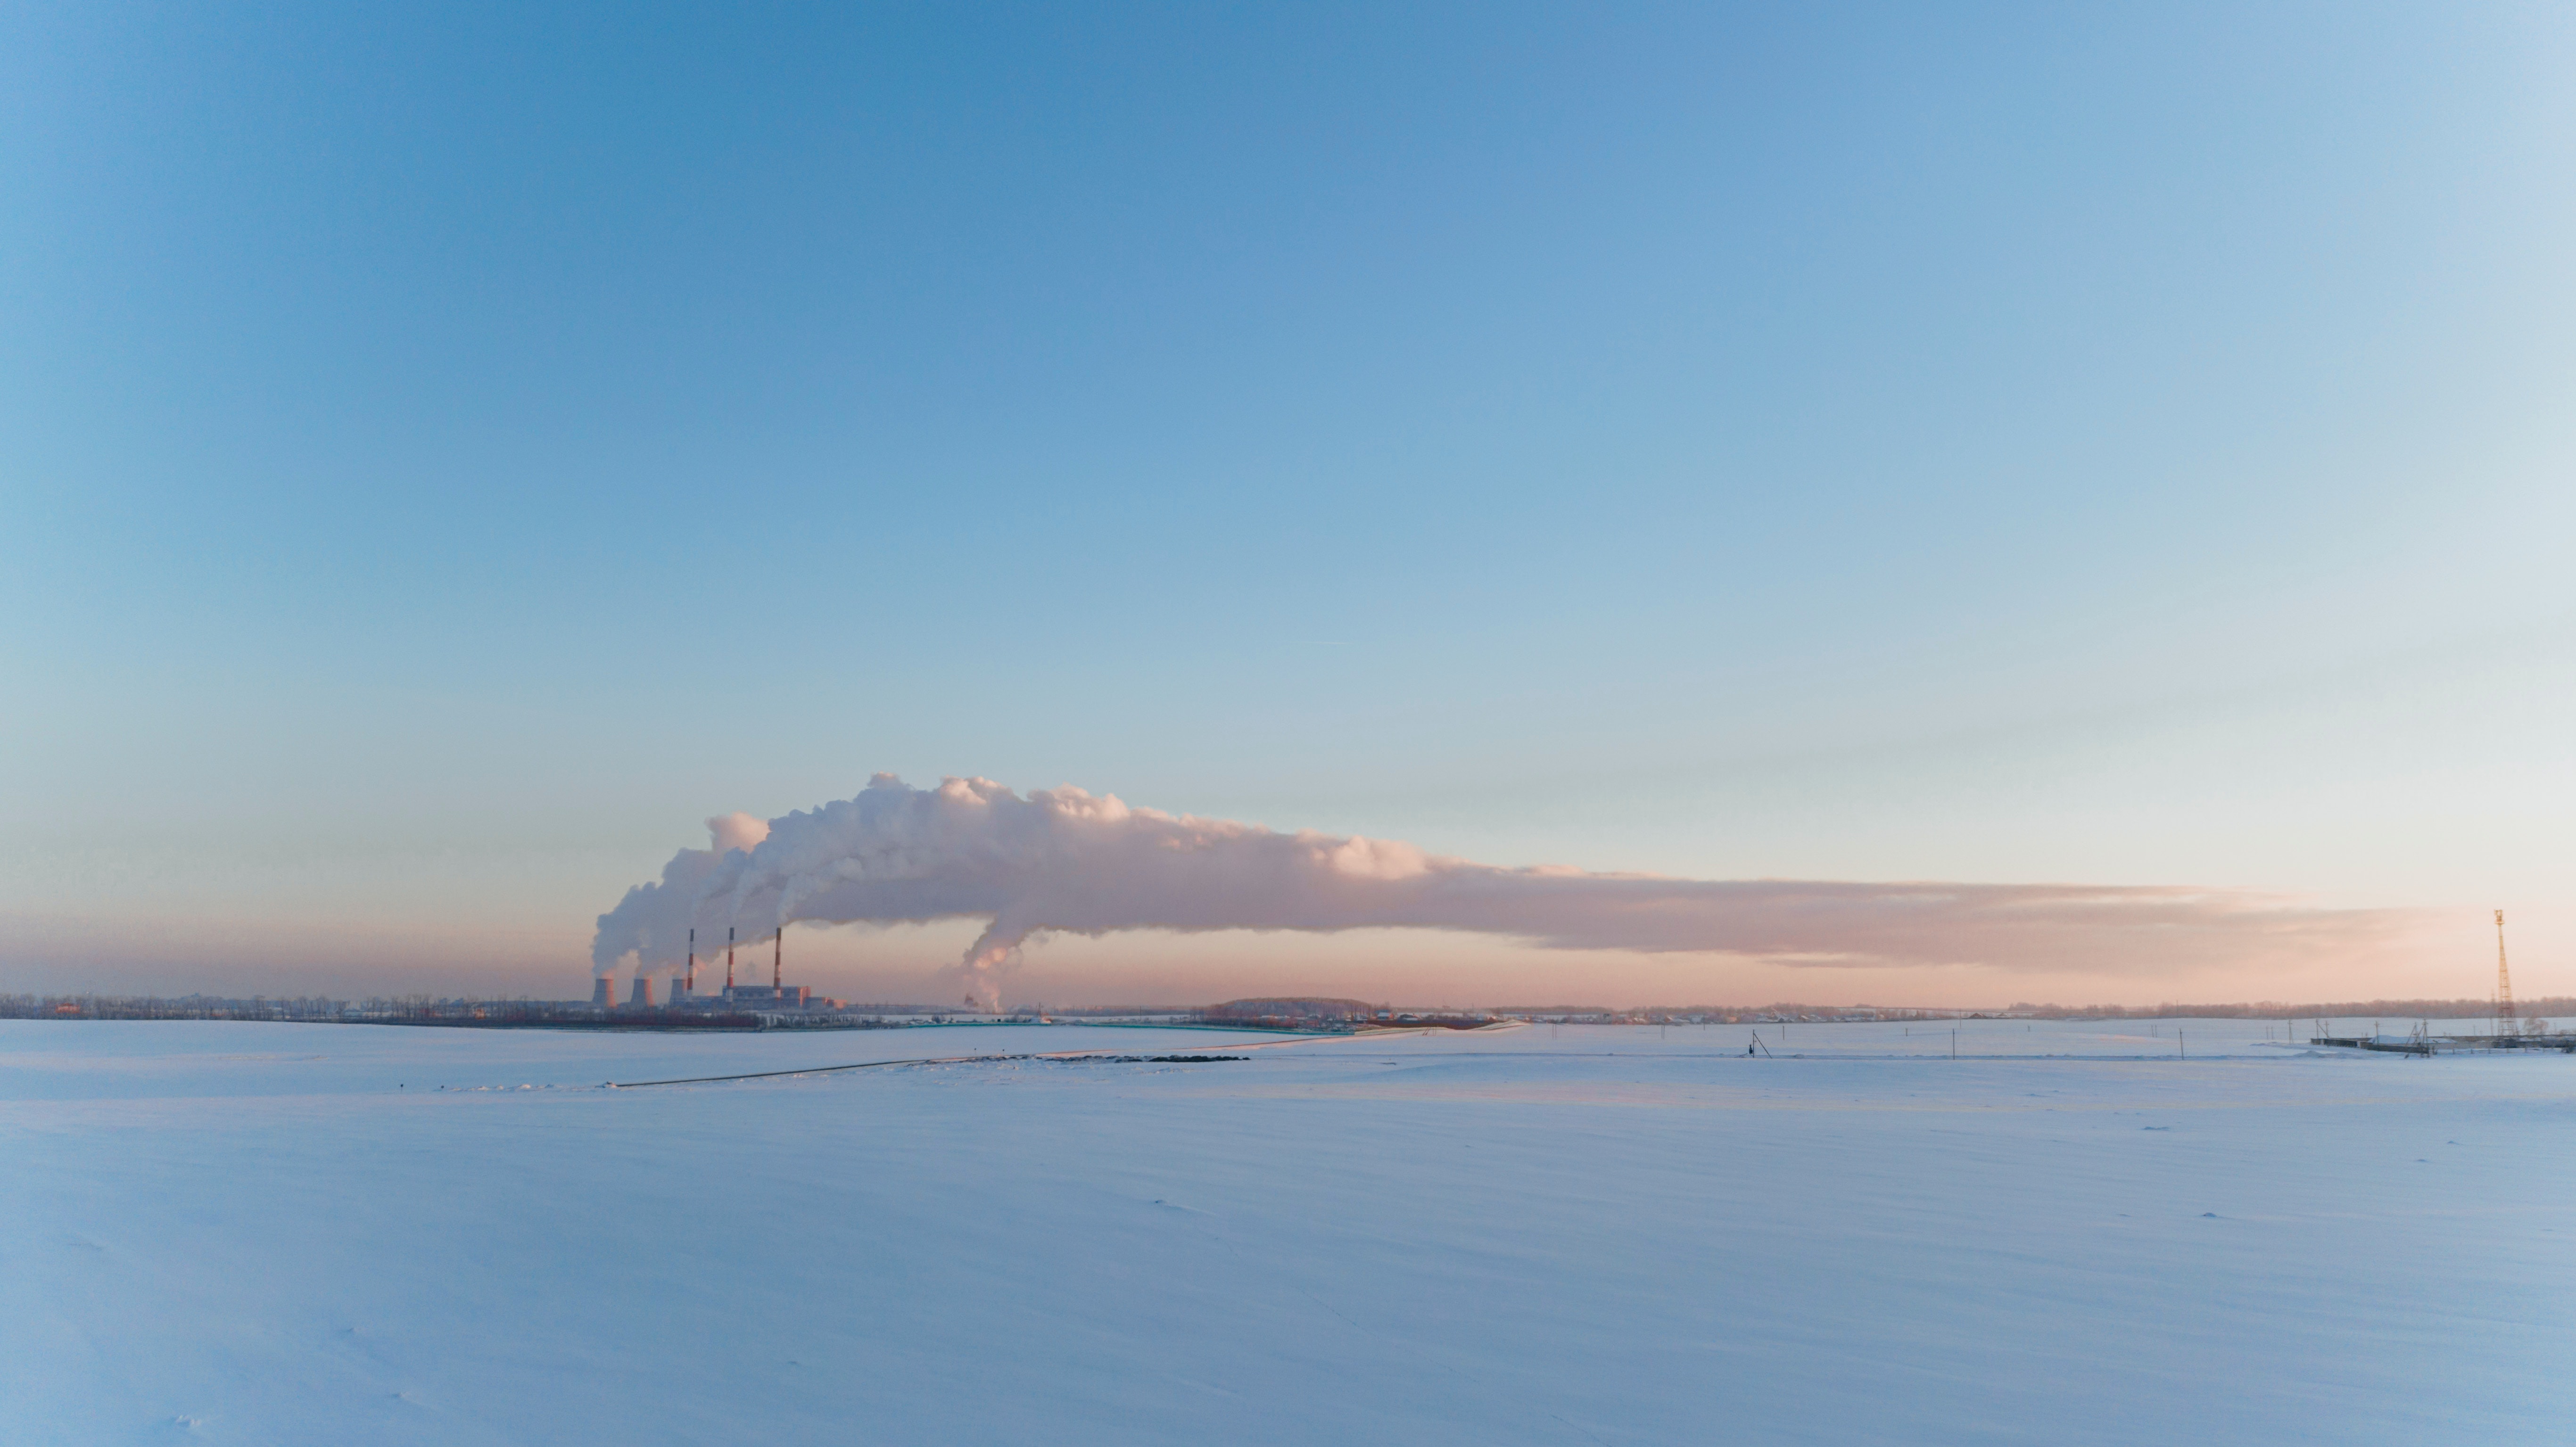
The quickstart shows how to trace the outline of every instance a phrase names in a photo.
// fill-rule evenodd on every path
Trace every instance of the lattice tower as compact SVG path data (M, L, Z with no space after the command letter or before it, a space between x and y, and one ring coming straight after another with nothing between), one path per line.
M2515 1026L2516 1011L2512 996L2506 957L2503 927L2505 918L2499 908L2494 914L2498 937L2498 977L2496 989L2496 1033L2500 1036L2510 1032Z

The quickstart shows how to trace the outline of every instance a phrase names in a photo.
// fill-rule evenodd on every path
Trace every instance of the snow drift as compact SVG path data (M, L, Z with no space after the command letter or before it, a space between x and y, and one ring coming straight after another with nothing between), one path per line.
M631 956L644 974L676 971L693 926L703 943L721 940L728 925L749 941L796 921L897 923L977 916L991 921L958 968L969 996L991 1005L1022 944L1046 932L1302 930L1408 927L1483 932L1556 948L1720 952L1814 965L1979 965L2010 970L2081 969L2117 973L2164 967L2248 964L2360 947L2392 927L2385 912L2302 909L2262 895L2175 887L1695 880L1550 868L1504 868L1430 854L1410 844L1167 814L1067 787L1020 795L990 780L951 778L926 791L881 773L857 797L765 822L740 814L709 820L715 847L679 851L656 882L638 886L598 922L593 968L608 974Z

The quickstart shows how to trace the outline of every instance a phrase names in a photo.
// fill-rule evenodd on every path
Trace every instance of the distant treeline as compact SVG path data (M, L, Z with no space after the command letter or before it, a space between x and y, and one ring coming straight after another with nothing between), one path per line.
M348 999L320 996L234 998L195 994L175 998L144 995L15 995L0 995L0 1018L69 1018L147 1020L215 1019L326 1022L408 1022L457 1018L511 1021L548 1021L567 1014L597 1015L597 1010L578 1003L527 999L442 999L424 995Z
M1609 1021L1633 1023L1740 1022L1776 1018L1795 1020L1867 1020L1890 1021L1949 1019L2002 1013L1994 1007L1926 1007L1855 1004L1830 1005L1793 1002L1779 1002L1760 1005L1727 1005L1649 1006L1620 1010L1578 1007L1549 1007L1542 1009L1499 1009L1493 1013L1508 1016L1579 1018L1587 1012Z
M0 1019L249 1020L485 1026L539 1025L586 1028L636 1028L643 1019L574 1001L436 998L424 994L354 1000L320 996L254 997L0 994ZM1736 1021L1761 1018L1890 1020L1956 1018L1976 1014L2078 1019L2224 1018L2484 1019L2492 1014L2493 1003L2482 999L2378 999L2308 1003L2163 1003L2147 1006L2017 1003L2004 1009L1779 1003L1757 1006L1700 1005L1619 1010L1597 1006L1500 1007L1460 1014L1486 1017L1567 1018L1636 1023ZM720 1029L777 1028L780 1021L713 1013L655 1012L652 1027ZM858 1004L796 1025L865 1029L867 1016L915 1016L929 1013L924 1006ZM1056 1009L1057 1018L1115 1015L1201 1014L1215 1020L1221 1007L1140 1007ZM2576 997L2550 996L2518 1001L2517 1013L2525 1017L2576 1017Z
M2478 999L2383 999L2313 1003L2161 1003L2154 1005L2079 1005L2021 1002L2005 1007L1908 1007L1860 1004L1832 1005L1786 1002L1754 1006L1730 1005L1649 1006L1623 1010L1585 1006L1497 1007L1489 1013L1516 1017L1593 1016L1607 1020L1657 1022L1708 1019L1749 1019L1766 1016L1800 1019L1876 1018L1885 1020L1958 1018L1973 1015L2002 1015L2078 1019L2227 1018L2290 1019L2335 1018L2489 1018L2493 1001ZM2576 997L2551 996L2517 1001L2517 1014L2524 1017L2576 1017Z
M2076 1018L2148 1018L2171 1017L2285 1019L2316 1018L2485 1018L2493 1015L2494 1001L2483 999L2378 999L2311 1003L2264 1002L2221 1004L2164 1003L2153 1006L2061 1006L2053 1004L2016 1004L2012 1012ZM2525 1017L2555 1017L2576 1015L2576 997L2550 996L2517 1001L2516 1014Z
M585 1002L517 999L440 999L425 995L347 1000L325 997L251 998L0 994L0 1019L173 1020L237 1020L506 1028L536 1026L579 1029L754 1030L789 1028L867 1029L880 1022L842 1013L816 1012L808 1018L713 1012L605 1012Z
M395 1001L356 1002L319 996L233 999L194 995L176 998L145 996L0 994L0 1019L69 1018L142 1020L229 1019L304 1021L334 1021L357 1018L372 1007L389 1012L401 1008Z

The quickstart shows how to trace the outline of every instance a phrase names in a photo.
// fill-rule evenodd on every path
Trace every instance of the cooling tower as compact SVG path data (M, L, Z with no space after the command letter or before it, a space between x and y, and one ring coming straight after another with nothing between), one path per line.
M611 1008L614 1002L611 993L613 982L608 976L596 977L594 984L593 1006L604 1009Z
M652 980L649 976L639 973L634 979L629 1004L633 1007L644 1008L654 1005Z

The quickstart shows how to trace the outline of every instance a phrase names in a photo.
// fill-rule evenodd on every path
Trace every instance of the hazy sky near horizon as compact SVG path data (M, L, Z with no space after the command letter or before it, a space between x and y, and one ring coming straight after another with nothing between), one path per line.
M1804 971L1719 958L1548 953L1451 936L1109 938L1032 954L1047 998L1322 988L1386 998L2128 1000L2484 993L2493 975L2485 909L2511 912L2523 989L2575 992L2576 525L2576 13L2536 6L954 8L284 7L250 10L31 4L0 19L0 510L12 548L0 585L0 988L580 990L593 919L726 812L770 818L854 793L876 771L1083 787L1169 811L1406 840L1443 855L1701 877L2212 885L2451 919L2405 960L2255 978ZM866 995L929 979L974 928L841 933L816 983Z

